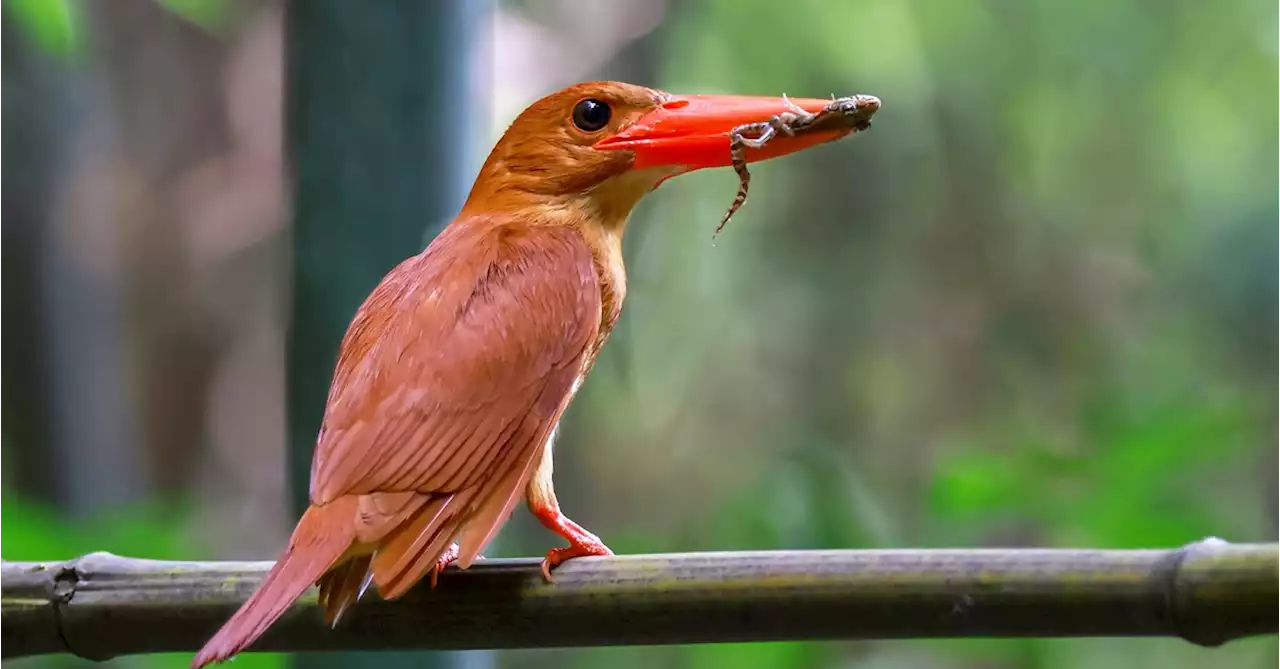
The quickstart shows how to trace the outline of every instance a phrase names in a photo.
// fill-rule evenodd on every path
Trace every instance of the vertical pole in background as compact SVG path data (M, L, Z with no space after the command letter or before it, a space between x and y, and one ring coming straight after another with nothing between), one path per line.
M1 219L5 221L0 259L0 284L11 286L4 291L0 315L11 323L39 323L46 299L48 280L42 275L39 261L49 245L47 219L56 158L63 154L66 133L57 132L54 122L64 112L52 93L54 77L42 77L30 40L17 28L7 5L0 28L2 82L7 95L4 110L9 114L0 131L0 162L24 166L23 170L12 169L3 175ZM2 451L4 470L10 473L1 480L6 493L48 504L57 496L50 422L48 340L37 327L11 327L4 333L3 364L6 370L0 377L3 398L0 413L7 420Z
M487 117L487 105L479 105L471 90L469 61L476 34L487 22L488 0L382 0L373 3L342 0L290 0L287 6L286 113L288 152L293 180L292 307L287 364L290 475L295 514L300 515L308 502L310 462L341 338L356 309L385 273L404 259L418 252L459 209L473 173L470 138ZM452 653L298 654L294 665L309 667L411 667L428 669L460 666L460 655ZM468 665L487 664L485 655L467 654Z

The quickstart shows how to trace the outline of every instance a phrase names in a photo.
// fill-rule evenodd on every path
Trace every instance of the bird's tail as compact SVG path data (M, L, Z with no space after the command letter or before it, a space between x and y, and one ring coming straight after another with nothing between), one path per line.
M299 522L284 553L268 573L260 587L206 644L193 659L190 669L199 669L213 663L224 661L247 647L266 631L304 592L340 560L355 541L355 523L357 496L344 496L326 505L309 507Z

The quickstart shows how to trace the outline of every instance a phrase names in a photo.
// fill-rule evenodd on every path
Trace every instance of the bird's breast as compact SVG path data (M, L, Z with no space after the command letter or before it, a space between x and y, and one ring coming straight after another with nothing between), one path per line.
M620 317L627 290L625 269L619 239L615 243L602 244L593 248L601 300L601 320L596 342L590 356L593 360L599 353Z

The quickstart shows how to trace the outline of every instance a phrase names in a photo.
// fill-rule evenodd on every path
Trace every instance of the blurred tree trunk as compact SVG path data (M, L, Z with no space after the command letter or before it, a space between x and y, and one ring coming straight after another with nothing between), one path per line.
M289 335L287 371L291 474L295 510L300 514L308 502L310 462L340 341L356 309L384 274L403 259L419 252L460 206L472 174L466 140L487 116L469 89L470 46L482 18L484 2L401 0L360 4L345 0L296 0L286 8L287 138L294 181L292 316ZM299 666L450 667L455 655L410 653L344 654L299 654Z
M67 125L71 110L67 98L70 78L68 69L39 56L29 38L8 17L0 26L3 36L3 161L10 165L22 165L24 169L9 169L3 176L3 320L11 325L4 329L3 394L5 489L42 502L55 502L57 489L50 446L48 387L50 358L46 340L39 327L47 292L40 259L48 239L47 222L58 164L66 149L65 134L58 131Z
M98 402L119 404L108 413L122 421L119 452L101 452L94 421L65 417L70 447L99 453L101 464L88 469L95 485L115 480L139 497L153 491L180 493L191 480L204 440L204 418L210 378L227 341L226 328L209 321L194 293L199 275L182 237L189 211L179 194L183 177L225 149L229 141L219 78L229 50L225 42L178 18L153 2L127 1L85 4L86 24L92 27L84 64L105 86L84 86L95 108L85 126L72 187L78 191L67 214L68 242L72 253L108 255L96 262L79 259L91 271L105 275L76 290L75 295L117 340L115 344L94 343L101 333L88 332L71 317L51 328L55 335L69 338L63 359L94 356L103 358L73 369L75 392L95 392ZM85 243L99 235L112 240L110 244Z

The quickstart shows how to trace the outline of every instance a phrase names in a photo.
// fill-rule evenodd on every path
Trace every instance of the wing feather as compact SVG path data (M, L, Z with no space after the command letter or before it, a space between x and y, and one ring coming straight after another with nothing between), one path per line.
M362 503L362 541L385 537L390 544L372 560L376 581L398 592L415 581L437 556L430 554L465 528L463 564L469 564L507 518L582 373L600 327L601 295L593 257L581 235L572 229L533 226L516 221L472 221L450 225L424 253L409 259L389 273L358 312L343 342L312 469L312 501L320 505L349 494L377 500L371 505Z

